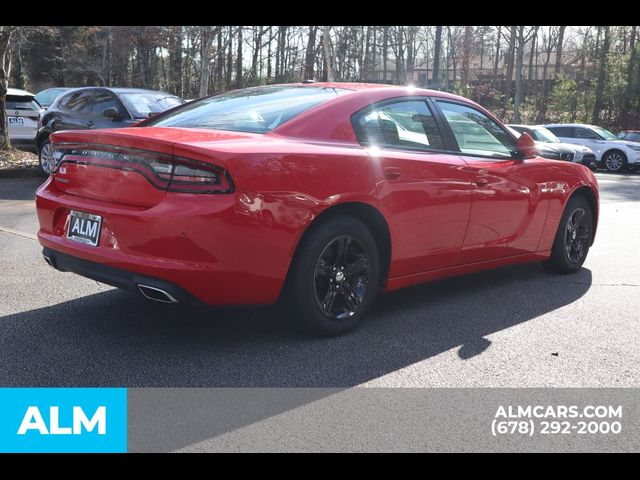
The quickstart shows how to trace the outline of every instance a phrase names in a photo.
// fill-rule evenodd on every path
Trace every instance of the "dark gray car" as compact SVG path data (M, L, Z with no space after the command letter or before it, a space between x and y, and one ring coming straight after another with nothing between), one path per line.
M142 89L126 88L87 87L74 89L57 97L42 119L42 125L36 137L36 145L42 170L46 175L50 172L53 159L53 153L49 140L49 135L54 132L62 130L74 130L116 128L120 128L129 126L153 115L183 104L184 100L179 97L162 92Z

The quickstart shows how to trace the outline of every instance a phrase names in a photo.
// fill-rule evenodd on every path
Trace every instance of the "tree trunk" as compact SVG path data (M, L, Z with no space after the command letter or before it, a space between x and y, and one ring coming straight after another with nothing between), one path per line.
M610 36L610 26L598 27L598 29L604 29L604 38L599 53L599 60L596 90L593 110L591 122L598 125L603 103L604 90L607 74L607 56L609 48Z
M633 100L633 93L634 79L633 75L636 64L637 63L638 53L636 46L637 26L633 26L631 31L629 49L630 47L630 54L629 63L627 67L627 83L625 88L623 106L621 117L622 128L629 128L630 126L632 102Z
M438 90L440 89L440 62L442 46L442 26L436 26L435 40L434 51L434 59L431 88Z
M556 56L554 70L554 77L556 80L559 75L562 63L562 57L564 37L566 26L560 26L559 28L557 45L556 50Z
M243 27L238 25L238 40L236 62L236 88L242 88L243 84L243 56L242 52L243 46Z
M7 75L5 70L7 57L12 31L0 31L0 150L10 149L11 147L8 131L8 120L6 112L6 97L8 85L7 84Z
M518 27L514 26L510 26L509 46L506 61L506 75L503 93L504 95L503 110L505 109L512 94L512 90L514 66L515 48L517 29Z
M497 77L500 57L501 35L502 26L498 26L498 29L496 37L496 45L494 62L493 69L493 75L495 83L493 88L499 89L500 85L499 86L499 81Z
M327 74L327 81L330 82L334 81L332 49L331 48L329 30L330 32L330 26L323 26L323 49L324 61Z
M303 80L310 80L314 79L315 54L316 50L315 46L318 26L310 26L306 51L305 58L305 65L304 76Z
M469 66L470 62L472 37L473 31L471 26L464 26L463 51L463 55L461 69L461 85L463 88L467 86L469 82Z
M388 47L389 27L384 25L383 30L383 49L382 53L383 67L383 83L387 83L388 63Z
M517 42L515 68L515 85L514 108L513 121L516 123L520 123L521 119L520 112L520 108L522 100L523 80L523 74L522 76L525 43L524 32L524 26L517 26Z
M231 88L232 84L233 58L233 26L228 26L228 48L226 61L225 82L225 90Z

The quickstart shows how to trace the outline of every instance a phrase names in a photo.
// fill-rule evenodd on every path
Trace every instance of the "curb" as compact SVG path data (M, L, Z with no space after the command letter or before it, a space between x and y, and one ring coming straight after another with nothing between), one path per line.
M0 169L0 178L26 178L45 177L41 174L39 166L34 166L32 167L26 167L8 168Z

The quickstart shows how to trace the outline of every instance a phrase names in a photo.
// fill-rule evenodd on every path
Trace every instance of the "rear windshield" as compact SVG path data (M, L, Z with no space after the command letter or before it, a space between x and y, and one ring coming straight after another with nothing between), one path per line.
M120 98L123 100L131 114L136 118L146 118L151 115L156 114L177 106L183 104L184 100L178 97L161 93L151 93L153 92L133 93L129 92L127 93L119 93Z
M22 96L6 95L6 110L38 110L42 107L34 100L34 97Z
M276 128L300 113L349 91L345 89L318 87L288 86L265 86L238 90L194 101L175 111L144 124L144 126L199 128L226 130L256 133L266 133Z

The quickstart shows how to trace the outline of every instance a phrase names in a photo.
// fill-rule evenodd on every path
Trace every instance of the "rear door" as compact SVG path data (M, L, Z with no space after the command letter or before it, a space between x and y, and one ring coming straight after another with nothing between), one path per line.
M83 89L71 93L61 100L59 107L59 114L56 115L53 129L56 131L61 130L83 130L93 128L95 123L91 119L94 89Z
M380 209L388 220L393 238L393 259L389 277L396 277L445 268L455 265L460 255L465 232L469 218L471 190L470 173L464 169L466 163L455 153L447 151L445 142L425 97L409 97L389 100L375 104L353 116L353 124L361 144L367 147L372 160Z
M473 187L469 225L465 235L459 263L464 264L486 261L536 251L539 240L545 225L547 203L541 199L541 185L534 180L535 174L540 168L540 164L518 158L515 146L516 140L503 126L480 110L468 104L447 99L434 101L454 136L461 157L467 165L464 169L470 174Z

